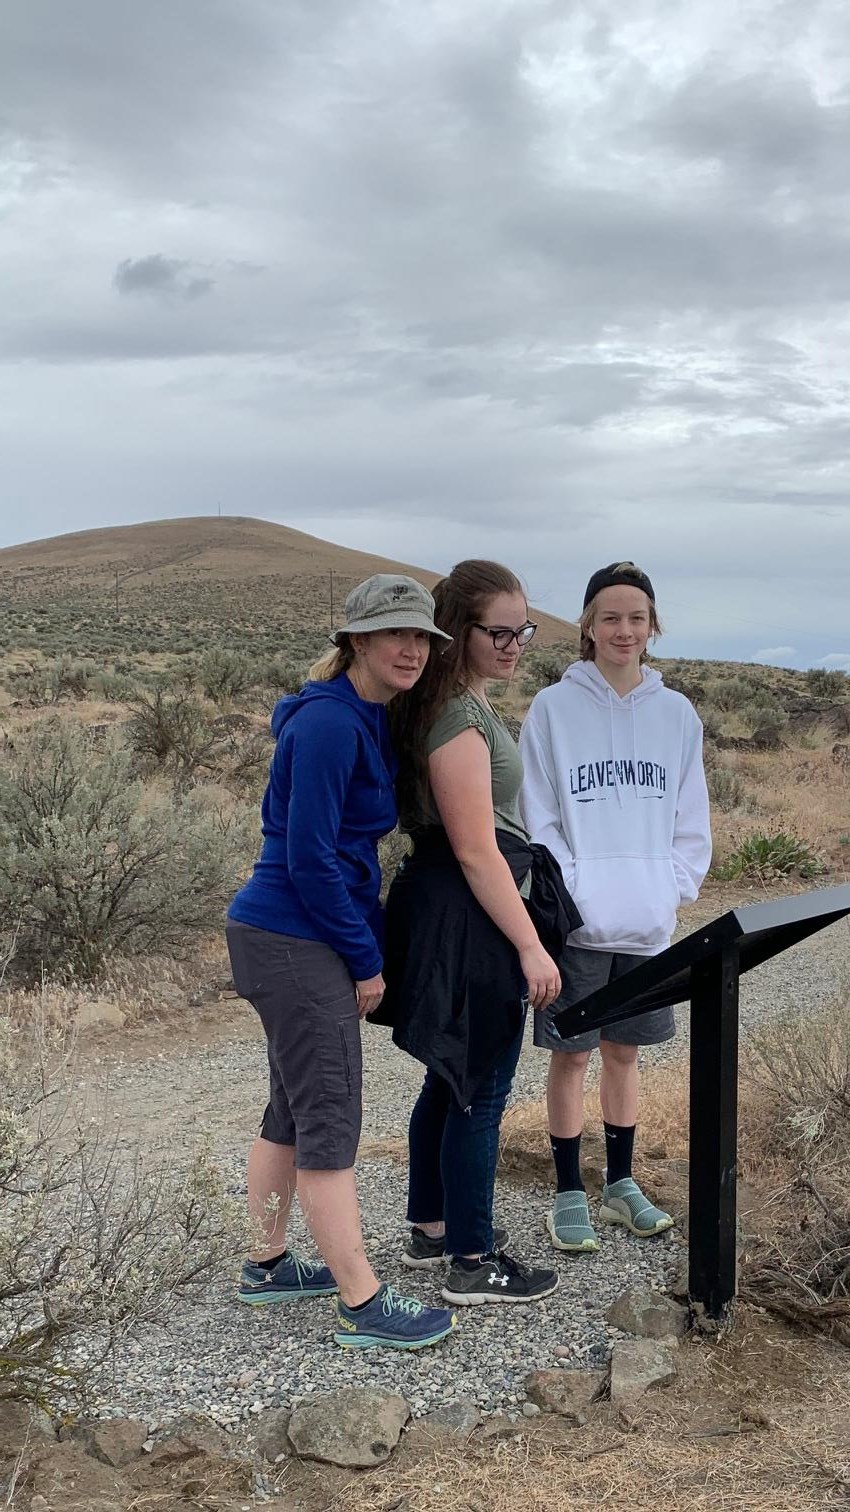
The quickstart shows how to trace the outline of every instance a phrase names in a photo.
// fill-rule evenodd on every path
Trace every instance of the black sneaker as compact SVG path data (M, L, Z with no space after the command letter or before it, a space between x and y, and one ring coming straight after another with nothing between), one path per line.
M414 1269L439 1269L447 1260L444 1237L434 1238L430 1237L415 1225L410 1233L401 1258L404 1265ZM494 1228L494 1250L499 1251L507 1247L510 1236L505 1228Z
M492 1303L529 1303L541 1300L555 1291L560 1282L556 1271L528 1267L504 1253L495 1252L480 1258L480 1263L473 1269L455 1263L451 1265L446 1285L442 1290L442 1297L453 1304L466 1305L480 1305Z

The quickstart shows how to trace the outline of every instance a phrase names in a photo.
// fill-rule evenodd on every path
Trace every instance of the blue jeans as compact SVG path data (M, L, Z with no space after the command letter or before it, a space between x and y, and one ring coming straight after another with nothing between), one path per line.
M513 1042L481 1083L468 1110L460 1109L446 1082L429 1068L409 1123L409 1179L407 1220L416 1224L446 1221L446 1253L463 1255L488 1253L493 1248L493 1197L500 1125L522 1046L524 1023Z

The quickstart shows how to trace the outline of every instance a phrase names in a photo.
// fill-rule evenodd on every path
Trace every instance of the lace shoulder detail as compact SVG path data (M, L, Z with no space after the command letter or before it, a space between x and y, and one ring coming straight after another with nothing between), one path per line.
M490 743L492 739L492 731L485 714L479 702L471 693L465 691L458 694L458 699L467 721L467 727L474 728Z

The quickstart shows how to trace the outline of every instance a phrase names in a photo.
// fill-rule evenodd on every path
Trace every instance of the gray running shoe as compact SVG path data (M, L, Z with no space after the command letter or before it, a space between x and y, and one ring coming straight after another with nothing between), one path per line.
M446 1301L460 1305L479 1305L505 1303L527 1303L539 1301L554 1292L559 1284L559 1276L553 1271L528 1267L504 1253L493 1252L480 1258L480 1262L474 1270L455 1262L451 1266L442 1294Z

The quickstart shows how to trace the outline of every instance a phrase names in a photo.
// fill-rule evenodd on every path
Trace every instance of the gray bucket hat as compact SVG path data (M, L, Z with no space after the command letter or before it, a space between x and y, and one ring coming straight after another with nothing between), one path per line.
M403 628L423 630L448 642L453 639L434 625L435 604L431 593L421 584L410 577L392 574L376 574L355 587L348 595L345 602L346 622L331 634L331 639L336 645L343 633L367 633L379 630Z

